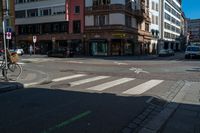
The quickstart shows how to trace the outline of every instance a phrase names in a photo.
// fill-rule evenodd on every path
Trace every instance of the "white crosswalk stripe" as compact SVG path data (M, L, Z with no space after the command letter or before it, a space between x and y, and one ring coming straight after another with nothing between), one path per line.
M138 95L139 95L147 91L163 82L163 80L151 80L149 81L148 81L135 87L134 87L123 92L121 93L125 94Z
M71 75L64 77L58 78L51 80L54 82L58 82L66 80L73 80L67 83L71 87L77 86L72 90L87 90L100 92L104 91L117 93L129 95L140 95L157 86L164 82L164 80L157 80L155 79L146 81L141 79L131 78L124 78L112 79L112 76L99 76L87 77L90 75L84 74L73 74L75 75ZM122 88L120 92L120 90L121 86ZM135 82L130 82L130 81L134 81ZM139 85L138 83L139 81ZM135 83L135 87L134 85Z
M109 88L122 84L127 82L135 80L135 78L122 78L117 80L116 80L105 83L95 86L88 88L86 89L89 90L102 91Z
M109 78L111 76L96 76L98 77L94 77L90 78L77 81L73 82L70 82L69 84L70 86L74 86L83 84L96 81L103 79Z
M65 76L67 77L57 78L52 80L53 82L57 82L66 80L80 77L86 76L86 74L75 74L77 75Z

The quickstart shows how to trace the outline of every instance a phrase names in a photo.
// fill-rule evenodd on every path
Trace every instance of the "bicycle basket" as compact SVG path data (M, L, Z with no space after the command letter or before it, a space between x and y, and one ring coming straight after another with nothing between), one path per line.
M12 53L10 59L11 63L17 63L19 61L19 57L17 53Z
M17 63L19 61L19 57L17 53L13 52L15 53L12 53L7 49L6 48L7 52L8 61L12 63Z

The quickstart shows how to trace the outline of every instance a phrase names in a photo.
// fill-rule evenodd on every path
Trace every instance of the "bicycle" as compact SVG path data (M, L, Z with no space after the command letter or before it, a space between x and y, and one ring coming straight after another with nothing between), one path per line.
M3 58L0 68L2 71L2 75L5 79L6 81L13 80L18 80L22 73L22 69L21 64L20 66L17 62L19 61L19 57L18 57L17 53L11 53L8 49L6 50L7 54L7 69L6 67L6 63L5 56L3 56Z

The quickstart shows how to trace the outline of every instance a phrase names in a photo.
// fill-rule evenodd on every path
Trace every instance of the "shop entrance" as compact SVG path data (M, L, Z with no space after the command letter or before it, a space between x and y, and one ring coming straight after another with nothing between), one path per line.
M108 41L106 40L91 40L89 46L89 52L91 56L103 56L107 55L108 51Z

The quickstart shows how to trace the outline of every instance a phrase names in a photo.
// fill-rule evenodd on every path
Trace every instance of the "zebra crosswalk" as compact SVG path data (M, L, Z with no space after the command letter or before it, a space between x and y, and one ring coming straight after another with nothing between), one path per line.
M102 76L93 76L85 74L73 74L75 75L71 75L64 77L58 78L51 80L54 82L63 82L68 84L69 86L66 88L74 89L74 90L78 88L85 91L102 92L109 90L115 90L120 88L121 92L120 93L124 95L140 95L164 83L165 82L164 80L154 79L148 80L132 78L123 77L123 78L118 77L106 76L100 75Z

